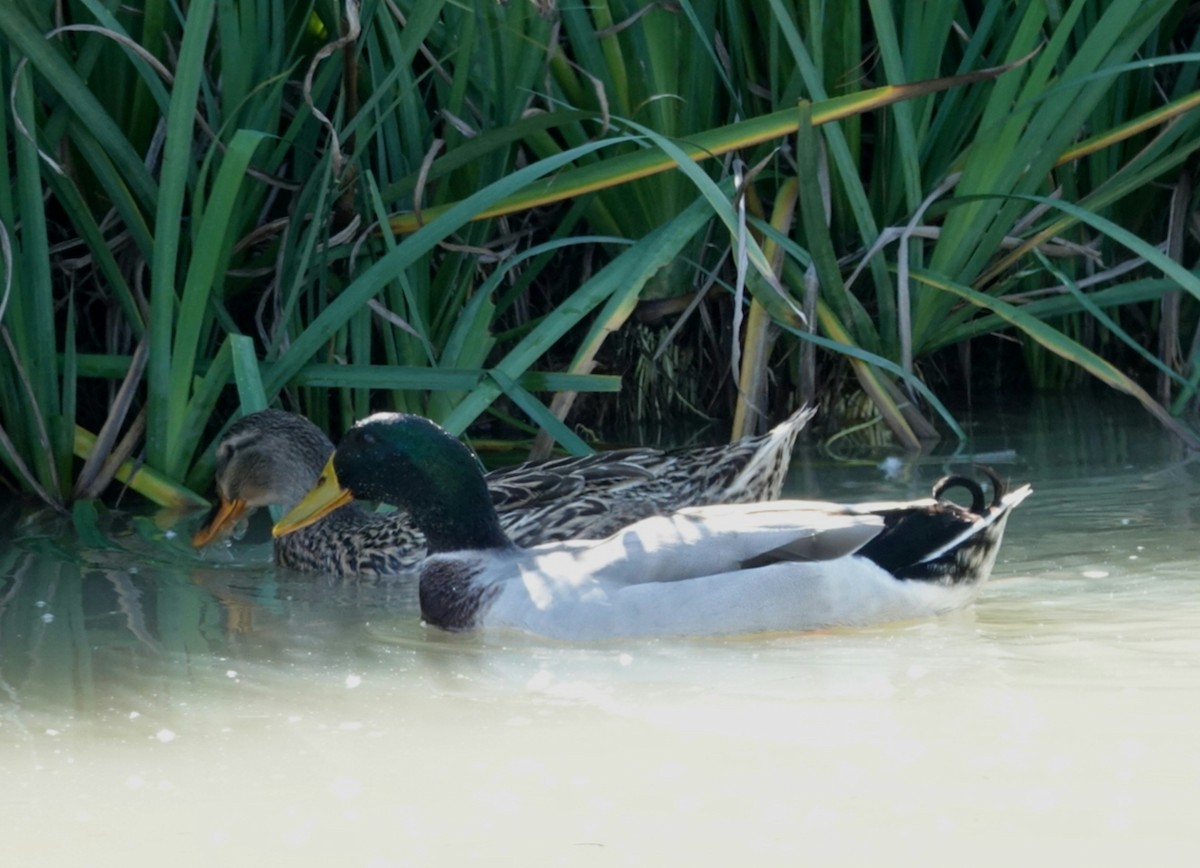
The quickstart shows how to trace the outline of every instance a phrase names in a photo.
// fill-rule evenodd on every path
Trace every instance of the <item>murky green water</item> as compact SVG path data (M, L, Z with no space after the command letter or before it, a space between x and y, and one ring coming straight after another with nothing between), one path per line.
M980 415L971 447L1016 482L1032 481L1036 493L1014 513L993 581L973 609L935 620L870 629L717 641L648 641L575 647L530 640L498 644L421 627L411 587L340 585L272 570L267 546L247 544L201 563L180 539L167 540L151 519L111 518L115 547L80 550L72 530L47 515L5 516L0 552L0 758L5 864L247 865L670 864L773 864L807 854L810 864L1050 864L1193 864L1200 851L1194 815L1200 800L1200 466L1129 404L1038 400L1016 412ZM947 465L944 457L904 463L889 481L872 453L841 465L802 450L793 468L791 493L846 500L923 496Z

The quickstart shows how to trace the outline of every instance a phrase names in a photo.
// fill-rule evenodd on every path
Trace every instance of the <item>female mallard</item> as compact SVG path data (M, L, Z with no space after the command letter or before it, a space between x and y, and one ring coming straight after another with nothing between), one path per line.
M680 508L719 502L748 502L778 498L798 433L813 414L802 409L766 434L727 445L677 450L629 449L523 464L486 475L490 498L505 532L520 545L579 538L602 538L639 519ZM235 421L217 448L216 482L219 502L192 541L197 548L224 537L254 508L277 503L290 510L315 482L334 447L327 437L303 416L267 409ZM413 568L425 554L424 538L405 513L377 514L352 504L325 517L321 522L275 541L276 562L289 568L338 575L390 576ZM398 488L409 483L402 476L393 480Z
M992 473L993 499L988 505L977 481L953 476L938 482L931 500L851 506L801 501L698 507L640 521L602 541L566 541L522 549L505 535L477 460L459 441L428 420L409 415L377 414L352 427L325 467L320 484L274 527L281 537L354 498L388 501L407 510L428 541L430 554L420 566L420 602L424 620L445 629L510 628L555 638L598 639L628 636L715 635L867 624L932 615L967 605L991 572L1010 510L1030 493L1028 485L1009 493ZM941 499L954 486L969 490L973 502L969 509Z

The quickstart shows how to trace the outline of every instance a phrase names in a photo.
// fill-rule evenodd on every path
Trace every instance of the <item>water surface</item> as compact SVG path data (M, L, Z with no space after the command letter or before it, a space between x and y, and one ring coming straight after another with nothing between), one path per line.
M628 641L578 646L510 637L502 641L449 635L421 626L411 586L339 584L272 568L267 544L248 541L201 561L185 545L191 523L170 539L170 517L100 515L109 543L82 548L70 524L44 513L4 516L0 555L0 804L5 820L4 852L18 864L131 864L544 865L776 864L807 855L810 864L1048 864L1194 864L1200 850L1194 815L1200 800L1200 538L1200 465L1129 403L1044 400L968 420L973 439L964 449L879 466L888 453L840 447L838 461L808 445L797 451L788 493L839 500L923 497L940 474L979 454L1015 483L1030 481L1036 492L1013 514L993 580L973 608L941 618L868 629L713 640Z

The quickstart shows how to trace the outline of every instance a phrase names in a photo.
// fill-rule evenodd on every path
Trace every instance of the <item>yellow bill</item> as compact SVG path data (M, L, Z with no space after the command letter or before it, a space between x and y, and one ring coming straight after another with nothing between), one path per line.
M194 534L192 541L194 547L199 548L229 536L246 513L247 505L245 500L239 499L229 500L223 495L219 495L219 504L212 512L212 516L208 523Z
M349 491L342 488L338 482L331 455L316 484L294 508L275 524L272 530L273 536L277 538L308 526L334 510L350 502L353 498Z

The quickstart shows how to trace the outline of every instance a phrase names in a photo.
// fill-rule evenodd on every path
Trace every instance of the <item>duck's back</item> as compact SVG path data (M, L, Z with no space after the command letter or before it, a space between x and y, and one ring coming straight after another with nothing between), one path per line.
M488 474L488 482L503 529L516 544L523 547L574 539L602 539L642 519L668 514L681 509L719 504L739 504L776 500L780 497L796 438L813 413L804 408L763 435L721 445L670 450L634 449L611 451L580 458L563 458L541 464L534 470L521 469L510 476L503 471Z

